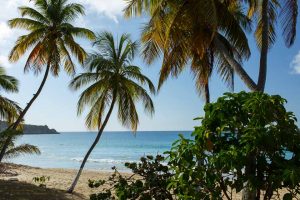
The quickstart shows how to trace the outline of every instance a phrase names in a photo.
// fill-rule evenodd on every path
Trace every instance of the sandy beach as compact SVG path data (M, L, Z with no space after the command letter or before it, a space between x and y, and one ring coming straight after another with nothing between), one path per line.
M89 195L94 192L93 190L88 187L88 179L107 179L111 173L107 172L84 170L76 187L74 195L70 195L65 192L70 185L77 171L69 169L45 169L32 167L28 166L11 164L4 164L5 173L0 173L0 199L10 200L10 199L14 200L19 198L17 197L9 197L9 190L11 189L6 187L17 187L22 190L24 189L26 190L19 199L25 200L27 195L30 200L34 199L38 199L42 197L33 198L33 195L42 195L42 193L46 193L44 195L54 194L57 193L52 199L73 199L77 200L82 199L89 199ZM46 182L47 189L39 188L33 181L33 177L39 177L42 176L50 176L50 181ZM16 188L14 192L14 196L21 191ZM38 192L34 192L33 190L38 190ZM31 192L33 194L28 194ZM20 184L23 183L24 185Z
M39 200L43 199L56 200L84 200L89 199L89 195L93 193L97 193L97 189L92 189L88 187L88 179L102 179L106 180L111 174L110 172L88 170L84 170L78 183L75 189L74 194L70 194L66 193L66 191L70 185L77 171L72 169L63 169L39 168L21 165L11 164L5 164L0 167L0 169L6 169L0 172L0 200ZM50 180L46 184L47 188L42 188L37 186L33 181L33 177L39 177L41 176L50 176ZM233 194L233 199L236 200L241 199L241 194ZM283 194L285 194L286 190L282 190L279 198L274 195L274 199L281 199ZM127 176L131 175L128 173L123 173L123 175Z

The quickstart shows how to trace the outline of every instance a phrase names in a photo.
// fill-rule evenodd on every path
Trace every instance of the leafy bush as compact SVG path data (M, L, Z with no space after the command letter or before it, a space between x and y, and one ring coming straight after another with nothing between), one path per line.
M39 187L46 187L46 182L49 181L50 181L50 176L41 176L39 177L34 177L33 180L34 183L38 184Z
M89 180L89 188L97 188L106 184L110 187L103 190L99 193L90 195L90 200L108 200L117 198L121 200L131 199L150 200L154 199L159 200L165 199L166 200L171 200L173 199L171 191L167 189L172 175L168 167L161 163L165 160L163 156L157 155L156 157L150 156L142 157L140 163L126 163L125 166L131 170L133 174L129 177L125 177L118 172L116 168L114 168L114 173L107 181L101 180ZM113 190L114 194L110 191Z
M205 106L205 116L202 120L201 126L196 127L192 135L194 139L187 139L182 136L178 141L174 143L172 150L168 153L170 157L170 167L174 172L170 186L176 193L179 199L232 199L233 190L240 192L248 183L253 190L257 191L257 198L271 199L277 191L283 188L288 188L288 193L284 195L284 199L289 199L296 198L296 194L300 195L300 135L294 114L286 111L284 105L287 101L279 96L271 96L261 93L250 93L242 92L237 94L226 94L214 103ZM253 172L247 173L246 167L252 164Z

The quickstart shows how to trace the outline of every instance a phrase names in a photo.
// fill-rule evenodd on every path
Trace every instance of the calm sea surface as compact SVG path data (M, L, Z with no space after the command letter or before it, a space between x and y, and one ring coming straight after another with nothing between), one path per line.
M177 134L182 134L188 137L191 132L175 131L170 132L137 132L135 135L130 132L105 132L102 137L101 140L91 155L86 165L86 169L111 170L111 167L115 166L122 171L127 171L124 166L124 162L131 162L138 161L141 156L162 154L166 151L169 150L173 142L179 138ZM62 133L58 135L24 135L17 140L18 144L28 143L39 147L42 153L41 155L29 155L23 156L13 159L7 160L8 162L46 168L64 168L77 169L85 154L96 137L96 133L80 132L68 133Z

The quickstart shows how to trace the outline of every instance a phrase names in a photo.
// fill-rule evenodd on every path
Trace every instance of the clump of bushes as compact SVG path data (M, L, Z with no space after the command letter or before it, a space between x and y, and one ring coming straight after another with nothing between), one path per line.
M292 112L288 112L285 107L286 100L277 95L272 96L258 92L250 93L242 92L237 94L226 94L215 102L205 106L205 116L201 119L201 125L195 128L191 138L186 138L181 135L179 140L174 143L172 149L166 153L168 160L168 166L160 164L164 157L158 156L155 160L151 157L142 158L140 163L127 163L126 166L132 169L133 176L138 175L139 179L132 180L125 178L116 171L110 180L116 198L121 199L187 199L192 200L205 199L233 199L233 195L246 189L258 199L270 200L275 198L287 200L292 199L300 199L300 133L296 123L297 119ZM280 196L278 191L285 189L286 193ZM91 199L97 200L98 195L92 195ZM112 197L111 190L107 190L107 194L111 195L108 199Z
M39 187L41 187L46 188L46 184L49 180L50 182L50 176L41 176L39 177L35 177L34 176L33 181L36 185L37 183Z
M110 187L99 192L99 193L90 195L90 200L100 200L121 199L119 200L133 199L150 200L155 199L159 200L163 199L167 200L171 200L173 199L171 190L167 188L170 183L170 179L172 175L168 166L161 163L166 159L158 154L156 157L150 156L142 157L139 163L125 163L125 166L132 171L133 174L129 177L126 177L119 173L117 169L113 168L114 172L110 178L107 181L103 180L89 180L89 188L97 188L106 184ZM111 192L114 191L114 194Z

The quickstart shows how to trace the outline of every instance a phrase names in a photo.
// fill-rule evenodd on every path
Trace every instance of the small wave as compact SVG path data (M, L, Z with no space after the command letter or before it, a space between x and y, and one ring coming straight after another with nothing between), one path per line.
M133 162L135 161L122 160L106 159L96 159L90 158L92 159L88 159L87 162L94 163L108 163L119 164L127 162ZM70 160L78 162L82 162L83 160L83 158L73 158Z

